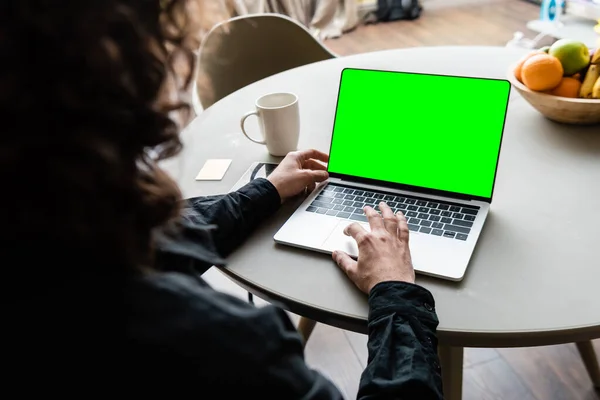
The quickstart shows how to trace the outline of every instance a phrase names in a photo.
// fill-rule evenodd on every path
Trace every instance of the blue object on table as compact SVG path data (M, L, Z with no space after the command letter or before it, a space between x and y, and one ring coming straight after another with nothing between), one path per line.
M540 16L540 20L545 21L555 21L560 13L561 13L564 6L564 0L543 0L541 7Z

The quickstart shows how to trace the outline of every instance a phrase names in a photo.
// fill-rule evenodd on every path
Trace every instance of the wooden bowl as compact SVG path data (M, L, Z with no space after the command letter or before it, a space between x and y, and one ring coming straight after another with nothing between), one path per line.
M600 123L600 99L587 99L560 97L540 92L532 91L516 79L512 67L507 74L508 79L526 101L527 101L539 112L547 118L554 121L568 124L583 125L591 125Z

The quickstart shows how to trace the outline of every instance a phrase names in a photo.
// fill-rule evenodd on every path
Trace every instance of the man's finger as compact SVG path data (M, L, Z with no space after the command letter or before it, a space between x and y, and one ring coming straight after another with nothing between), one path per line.
M357 262L351 258L348 254L342 251L334 251L332 255L333 260L337 263L337 265L349 276L356 274Z
M369 206L364 207L364 211L368 219L371 230L372 231L379 229L383 229L385 228L383 220L381 216L379 213Z
M312 183L307 186L307 193L311 193L316 187L316 184L314 183Z
M327 171L319 170L303 170L304 173L306 177L306 185L309 185L316 182L322 182L328 179L329 175Z
M307 149L309 150L304 150L299 152L299 154L298 154L302 161L304 161L310 159L315 159L324 162L328 162L329 158L329 155L318 150L314 149Z
M366 234L367 232L359 223L355 222L346 227L344 230L344 234L345 234L352 237L356 240L362 235Z
M386 203L382 202L379 205L382 215L385 229L393 235L397 235L398 223L397 219L394 214L390 207Z
M406 217L404 215L400 210L396 214L396 218L398 221L398 226L397 230L398 238L403 242L408 243L409 239L409 229L407 223Z
M323 171L327 170L327 166L324 164L314 159L309 159L307 160L306 160L303 166L303 168L311 170L323 170Z

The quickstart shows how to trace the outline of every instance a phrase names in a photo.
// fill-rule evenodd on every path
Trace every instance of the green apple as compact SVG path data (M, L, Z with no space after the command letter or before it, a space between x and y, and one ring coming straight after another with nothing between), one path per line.
M584 43L569 39L560 39L551 46L548 53L552 56L556 57L561 63L563 67L565 76L570 76L580 71L588 66L590 61L590 55L588 47Z

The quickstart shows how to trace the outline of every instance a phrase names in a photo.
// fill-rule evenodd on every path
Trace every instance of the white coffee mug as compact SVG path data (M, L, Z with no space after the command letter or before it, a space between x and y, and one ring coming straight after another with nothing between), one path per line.
M241 120L241 127L242 131L247 138L252 141L259 144L265 144L269 153L274 156L284 156L289 152L297 150L299 138L300 124L298 98L294 93L269 93L257 99L255 105L257 110L246 113ZM257 115L263 140L256 140L249 136L245 128L245 120L252 115Z

